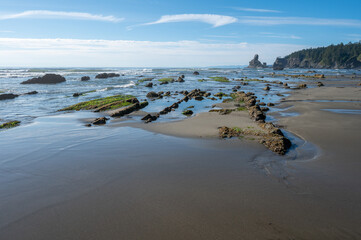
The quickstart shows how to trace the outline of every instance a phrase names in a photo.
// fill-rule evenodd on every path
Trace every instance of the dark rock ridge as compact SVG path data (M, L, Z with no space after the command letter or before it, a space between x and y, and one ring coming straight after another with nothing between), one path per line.
M273 70L282 70L285 68L300 68L329 69L361 69L361 42L357 43L352 43L346 44L332 45L327 47L323 47L311 49L306 49L299 51L293 53L283 58L278 57L273 65Z
M119 77L120 75L121 74L111 73L103 73L96 75L96 77L94 78L100 79L104 79L108 78Z
M256 54L253 59L249 62L249 64L248 68L266 68L267 66L267 64L265 63L261 63L259 60L259 56L260 55Z
M81 81L86 81L90 80L90 77L88 76L83 76L82 78L81 76Z
M66 80L63 76L55 74L45 74L47 75L43 75L45 76L30 79L23 82L20 84L55 84L63 82L67 81Z
M4 100L13 99L19 96L20 95L12 94L0 94L0 100Z

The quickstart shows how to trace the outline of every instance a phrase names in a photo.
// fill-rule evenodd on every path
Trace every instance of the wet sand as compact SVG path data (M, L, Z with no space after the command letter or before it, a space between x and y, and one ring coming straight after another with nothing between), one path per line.
M278 107L290 112L299 112L298 116L283 117L274 113L286 130L316 145L320 150L318 158L310 160L297 155L297 147L290 151L297 156L294 161L274 154L258 143L250 141L195 138L180 138L175 136L190 137L191 133L182 131L184 135L172 131L174 126L194 126L192 132L208 134L199 124L198 119L207 120L209 112L182 122L168 123L159 123L160 134L135 128L123 127L105 127L84 128L82 123L73 119L81 118L76 114L37 119L34 124L13 129L2 133L0 143L3 148L2 154L0 185L0 239L213 239L361 239L361 185L360 136L361 122L360 115L334 113L322 110L332 108L360 109L361 87L346 87L344 88L329 87L293 91L291 96ZM265 172L260 160L266 159L273 168L281 167L287 174L280 177L272 172ZM316 102L313 100L330 100L335 99L346 102ZM232 112L225 121L230 124L234 124ZM209 121L208 125L213 133L217 124Z

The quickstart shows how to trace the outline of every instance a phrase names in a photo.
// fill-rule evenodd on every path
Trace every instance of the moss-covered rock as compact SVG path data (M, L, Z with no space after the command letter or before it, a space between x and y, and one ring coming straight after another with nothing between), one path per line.
M126 106L132 104L132 101L136 101L134 100L134 96L128 95L114 95L116 96L112 96L83 102L58 110L61 111L69 111L73 110L77 111L82 110L91 110L102 109L98 111L101 111L115 109Z
M20 125L21 122L19 121L9 121L11 122L7 122L0 125L0 129L7 129L15 127Z
M221 82L229 82L230 80L228 78L224 77L208 77L214 81Z

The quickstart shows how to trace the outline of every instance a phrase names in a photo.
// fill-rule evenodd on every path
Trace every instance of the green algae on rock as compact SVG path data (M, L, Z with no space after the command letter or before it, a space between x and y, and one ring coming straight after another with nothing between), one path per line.
M15 127L20 125L20 121L9 121L11 122L7 122L0 125L0 129L7 129Z
M77 111L82 110L95 110L102 111L115 109L126 106L132 104L135 99L136 99L134 96L130 95L116 95L114 96L106 97L83 102L58 110L59 111L69 111L73 110Z

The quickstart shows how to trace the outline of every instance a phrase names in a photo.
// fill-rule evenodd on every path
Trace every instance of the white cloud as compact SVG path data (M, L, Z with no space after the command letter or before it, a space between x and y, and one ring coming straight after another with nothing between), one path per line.
M210 14L180 14L178 15L165 15L163 16L158 20L157 21L144 24L145 25L149 25L165 23L174 22L182 22L197 21L207 23L213 25L213 27L217 27L237 22L237 19L233 17L229 16Z
M25 11L20 13L4 15L0 15L0 20L5 20L23 18L52 18L71 19L90 20L101 21L118 22L123 20L123 18L119 18L109 15L111 16L96 15L88 13L78 12L68 12L58 11L38 10L33 10L29 11Z
M272 38L276 38L291 39L301 39L301 37L295 35L279 34L267 32L261 32L263 33L259 33L261 34L265 37Z
M227 44L221 43L205 43L194 41L160 42L142 41L110 40L91 40L69 39L34 39L12 38L0 38L0 66L7 67L108 67L195 67L225 65L246 65L253 57L256 53L260 54L262 61L273 62L277 56L284 56L296 50L302 49L308 47L303 45L281 44L265 44L231 43Z
M361 27L361 20L345 19L330 19L314 18L292 17L271 17L251 16L247 16L239 19L238 22L240 23L252 25L268 26L275 25L304 25L327 26L333 26L354 27Z
M259 9L249 8L235 7L234 9L241 11L253 12L268 13L280 13L282 12L277 10L263 9Z

